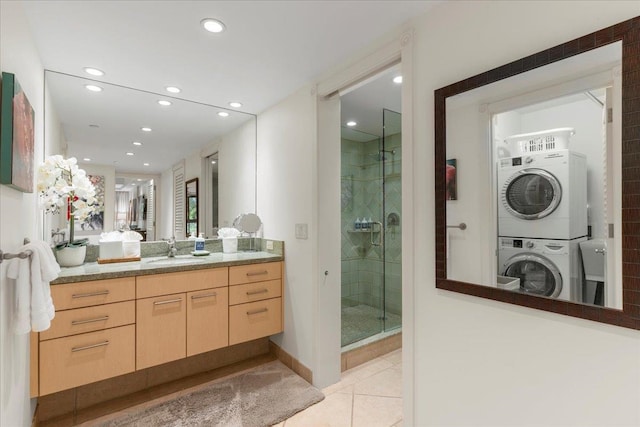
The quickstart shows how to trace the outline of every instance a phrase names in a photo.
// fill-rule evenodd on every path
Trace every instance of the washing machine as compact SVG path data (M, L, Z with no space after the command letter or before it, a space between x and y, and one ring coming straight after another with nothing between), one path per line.
M557 240L503 237L499 237L498 248L498 275L520 279L519 292L577 302L582 302L582 267L579 243L588 239L586 237L570 240Z
M559 239L572 239L587 236L587 177L586 156L569 150L557 150L501 159L497 162L498 206L498 235L503 236L530 238Z

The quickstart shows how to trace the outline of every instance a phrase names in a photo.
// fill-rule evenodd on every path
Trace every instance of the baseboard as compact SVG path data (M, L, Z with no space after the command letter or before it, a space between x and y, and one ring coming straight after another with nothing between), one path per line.
M400 348L402 347L402 332L386 337L374 342L342 353L341 358L341 372L365 363L378 357Z
M304 379L311 384L313 384L313 374L311 370L303 364L272 341L269 341L269 351L279 360L286 366Z

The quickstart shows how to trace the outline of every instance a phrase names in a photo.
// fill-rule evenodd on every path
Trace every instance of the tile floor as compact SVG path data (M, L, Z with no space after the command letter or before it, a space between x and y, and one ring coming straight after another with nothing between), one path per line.
M402 427L402 354L400 349L372 360L364 364L343 372L339 382L322 390L325 395L325 399L288 419L274 427Z

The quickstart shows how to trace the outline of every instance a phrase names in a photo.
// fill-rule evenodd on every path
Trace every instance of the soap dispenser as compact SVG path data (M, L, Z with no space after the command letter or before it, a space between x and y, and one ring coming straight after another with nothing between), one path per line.
M205 245L205 240L202 233L200 233L198 237L195 240L195 245L194 247L195 251L204 251Z
M360 230L362 227L362 223L359 217L358 217L355 222L354 225L355 230Z

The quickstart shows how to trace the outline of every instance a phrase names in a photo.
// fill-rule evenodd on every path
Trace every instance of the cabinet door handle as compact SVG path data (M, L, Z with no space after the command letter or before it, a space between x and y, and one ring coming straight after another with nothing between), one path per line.
M264 271L251 272L247 272L246 275L250 277L251 276L263 275L268 274L268 271L266 270L262 270Z
M247 315L252 315L261 313L269 311L268 310L268 308L264 308L260 309L249 311L246 312Z
M109 341L107 339L106 341L99 343L91 345L79 347L74 347L70 350L73 352L76 352L86 350L103 346L107 346L109 343Z
M109 318L108 314L107 316L102 317L90 319L82 320L75 320L71 322L72 326L85 324L90 323L103 321L107 321Z
M156 305L161 305L173 303L180 302L182 301L182 298L178 298L176 299L161 301L157 301L152 304Z
M75 299L78 298L90 297L103 295L107 295L111 292L108 290L103 290L105 291L100 291L89 293L77 294L73 294L72 297L73 298Z
M263 289L252 291L248 291L245 293L249 296L264 293L268 293L268 289L265 288Z
M216 292L212 292L212 293L197 295L190 296L192 300L200 299L204 298L217 296L217 294Z

